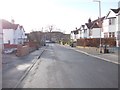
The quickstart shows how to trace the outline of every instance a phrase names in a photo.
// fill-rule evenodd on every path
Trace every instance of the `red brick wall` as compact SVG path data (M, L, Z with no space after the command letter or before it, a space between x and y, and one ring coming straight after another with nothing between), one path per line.
M29 45L24 46L20 45L17 46L17 51L16 55L19 56L24 56L29 54Z
M100 38L90 38L88 39L77 39L77 46L87 46L98 47L100 43ZM112 46L116 46L116 39L114 38L102 38L101 41L102 41L102 45L106 45L104 44Z
M31 42L33 41L25 43L25 45L29 45L29 47L34 47L38 46L38 43L36 42Z
M13 44L4 44L4 48L17 48L17 45Z

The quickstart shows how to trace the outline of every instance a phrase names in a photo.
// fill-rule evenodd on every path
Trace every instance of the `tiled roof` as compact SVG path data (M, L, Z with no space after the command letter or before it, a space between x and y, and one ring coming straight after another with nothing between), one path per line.
M22 26L20 26L20 29L23 29L24 33L25 31L23 26Z
M13 24L10 22L6 20L2 19L2 28L5 29L12 29L16 30L19 25L20 24Z
M87 28L90 29L93 24L92 22L90 23L86 23Z
M78 34L80 32L77 32L81 29L79 29L71 31L71 33Z
M86 22L86 26L89 28L87 29L96 28L100 28L101 26L101 24L105 17L101 17L103 18L99 18L91 22L87 23ZM101 22L101 23L100 24L100 22Z
M111 9L113 12L117 14L120 10L120 8L116 9Z

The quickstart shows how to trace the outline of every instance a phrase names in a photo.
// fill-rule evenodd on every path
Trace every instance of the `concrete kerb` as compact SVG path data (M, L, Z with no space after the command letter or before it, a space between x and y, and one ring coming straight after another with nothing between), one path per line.
M101 57L95 55L81 50L78 50L78 52L80 52L93 57L104 60L105 61L112 62L110 63L120 64L119 62L114 61ZM84 47L88 49L90 47ZM80 48L82 47L78 47L76 48ZM101 54L98 52L96 52L100 54L99 55ZM95 47L92 48L95 49Z
M110 63L120 64L120 63L113 61L112 61L108 59L103 58L98 56L93 55L86 52L74 49L76 51L87 55L93 57L104 60L105 61L112 62Z
M66 47L68 46L60 45L71 49L72 49L76 51L87 55L93 57L106 61L116 64L120 64L119 62L112 61L108 59L104 58L94 55L93 55L81 50L77 50L76 48ZM82 47L77 47L80 48L84 48ZM86 47L85 46L85 48L86 48Z
M43 53L47 47L46 45L46 47L42 49L40 48L42 50L39 56L35 57L32 62L32 63L25 71L25 72L18 82L13 89L13 90L19 86L20 84L24 79L30 71L32 68L36 63Z

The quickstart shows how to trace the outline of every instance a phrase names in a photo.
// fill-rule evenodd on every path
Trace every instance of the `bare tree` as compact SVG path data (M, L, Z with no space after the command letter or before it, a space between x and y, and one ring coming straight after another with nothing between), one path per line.
M49 25L49 32L52 32L53 28L52 24L50 27Z

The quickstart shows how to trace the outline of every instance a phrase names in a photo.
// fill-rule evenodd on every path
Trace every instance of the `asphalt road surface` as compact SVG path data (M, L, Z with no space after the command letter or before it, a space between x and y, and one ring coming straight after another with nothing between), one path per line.
M32 63L34 59L35 58L40 55L41 51L42 50L39 50L35 51L26 56L20 57L15 56L14 52L13 54L7 54L3 55L3 59L2 70L2 88L13 88L18 82L23 75L30 65L32 65Z
M42 55L41 57L29 73L23 81L19 86L19 87L24 88L117 88L118 86L118 65L116 64L105 61L89 56L86 55L76 51L70 48L67 48L63 46L61 46L57 44L50 44Z

